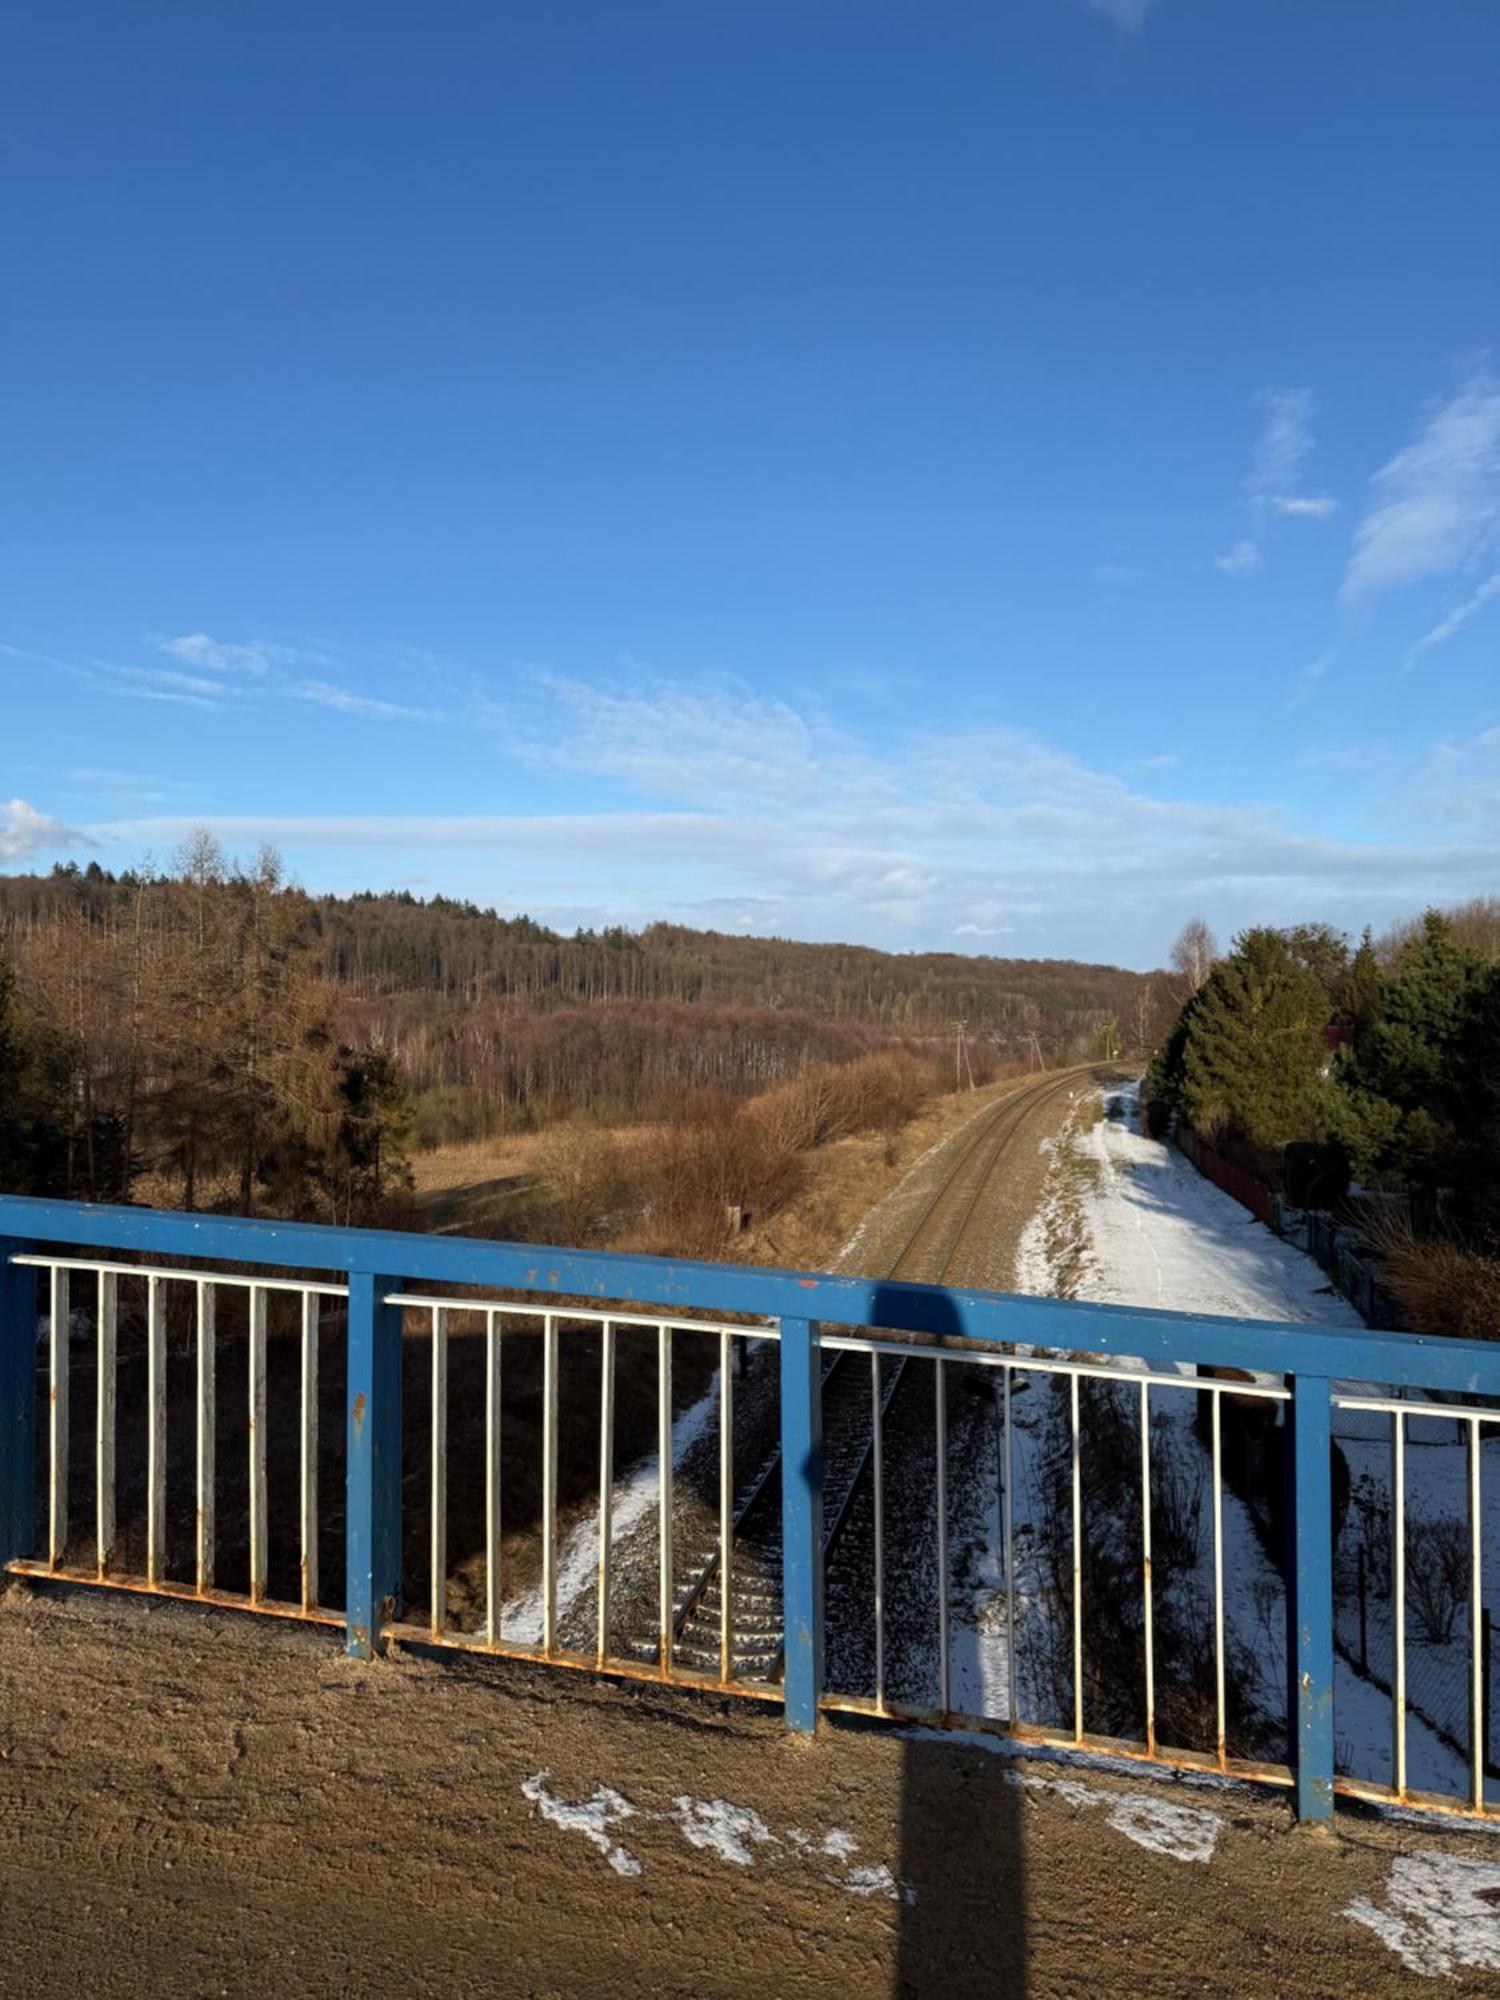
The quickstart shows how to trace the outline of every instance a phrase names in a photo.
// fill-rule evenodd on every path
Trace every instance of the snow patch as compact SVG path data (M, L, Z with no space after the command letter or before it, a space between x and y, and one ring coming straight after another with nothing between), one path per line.
M557 1575L557 1614L559 1622L597 1578L599 1533L597 1513L581 1519L565 1538L559 1553ZM658 1455L654 1452L639 1460L615 1486L612 1498L610 1544L612 1551L636 1526L647 1512L659 1505L660 1484ZM502 1606L501 1628L504 1638L539 1646L543 1636L543 1594L540 1584ZM718 1377L716 1372L702 1397L676 1418L672 1434L673 1468L681 1464L685 1453L716 1419L718 1406Z
M1221 1815L1203 1808L1180 1806L1152 1793L1099 1791L1072 1779L1050 1779L1023 1772L1006 1772L1006 1782L1029 1791L1048 1793L1061 1798L1078 1810L1104 1810L1106 1824L1141 1847L1179 1861L1205 1863L1212 1861L1223 1822Z
M673 1801L679 1826L685 1839L695 1848L713 1852L726 1862L745 1867L753 1866L755 1858L752 1845L780 1845L759 1814L750 1809L719 1799L701 1801L679 1795Z
M1349 1905L1343 1914L1375 1932L1414 1975L1453 1978L1462 1967L1500 1971L1500 1864L1435 1853L1398 1856L1387 1879L1385 1908L1362 1896Z
M628 1819L674 1825L689 1845L735 1867L752 1868L761 1860L774 1863L790 1857L817 1868L822 1881L861 1898L876 1896L909 1904L916 1902L916 1889L898 1879L884 1862L850 1867L859 1843L846 1829L835 1827L818 1837L794 1827L778 1837L756 1810L722 1799L699 1800L687 1795L675 1796L669 1812L639 1807L612 1787L599 1785L588 1799L576 1804L559 1797L548 1788L549 1771L544 1770L523 1781L520 1788L548 1823L582 1836L604 1856L615 1873L630 1877L642 1875L645 1864L611 1836L613 1827ZM827 1871L831 1860L842 1872Z
M627 1849L610 1837L611 1827L638 1814L632 1803L610 1787L600 1785L586 1802L575 1804L559 1798L548 1789L549 1771L544 1770L521 1782L522 1793L535 1805L544 1820L563 1829L579 1833L603 1854L616 1873L629 1878L643 1873L642 1862Z

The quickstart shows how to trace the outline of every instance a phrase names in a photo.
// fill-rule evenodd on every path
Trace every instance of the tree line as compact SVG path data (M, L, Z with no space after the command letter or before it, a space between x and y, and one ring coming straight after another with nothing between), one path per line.
M882 1049L902 1050L979 1082L1007 1067L1038 1066L1155 1041L1163 983L1115 967L932 954L895 955L858 947L736 936L666 924L561 934L524 916L507 918L455 899L398 893L311 897L286 886L277 884L248 905L283 929L297 967L315 979L326 1044L381 1055L405 1092L415 1136L422 1144L544 1126L577 1113L606 1122L673 1117L707 1092L743 1099L819 1063L852 1061ZM161 1089L144 1124L135 1092L120 1080L137 1070L141 1007L133 997L136 971L118 973L114 1000L104 1003L107 967L184 965L191 956L194 858L187 854L165 875L64 864L45 875L0 877L0 950L17 968L41 1020L73 1022L74 1045L95 1048L79 1088L108 1098L131 1156L169 1164L177 1186L196 1199L198 1131L167 1145L158 1130L177 1091ZM181 991L163 992L156 1014L176 1020L175 1036L192 1040L208 1016L189 979ZM255 1195L257 1139L240 1145L239 1185ZM199 841L214 879L252 878ZM108 1013L134 1023L122 1055ZM235 910L247 900L244 886L226 891Z
M350 1044L339 1034L338 1001L304 896L284 882L278 857L267 849L247 868L235 864L206 836L189 842L170 872L110 881L107 901L64 895L7 921L0 950L0 1183L14 1191L120 1201L141 1194L186 1207L225 1206L244 1213L359 1221L381 1215L404 1182L404 1092L388 1050Z
M1279 1180L1283 1150L1295 1141L1320 1145L1332 1156L1334 1179L1402 1196L1417 1236L1464 1250L1471 1259L1466 1283L1483 1291L1495 1281L1486 1271L1500 1256L1500 899L1482 898L1448 913L1432 910L1377 941L1367 929L1358 944L1322 923L1246 930L1225 956L1176 965L1190 991L1146 1075L1147 1098L1162 1111L1176 1111L1210 1142L1240 1151L1267 1181Z

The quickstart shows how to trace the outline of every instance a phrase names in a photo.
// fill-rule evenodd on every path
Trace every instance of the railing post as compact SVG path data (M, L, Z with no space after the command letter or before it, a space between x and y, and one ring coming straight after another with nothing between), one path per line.
M1334 1811L1334 1662L1333 1539L1330 1384L1326 1378L1298 1374L1290 1378L1293 1395L1285 1407L1290 1430L1287 1459L1288 1480L1287 1653L1289 1676L1288 1718L1298 1817L1305 1821L1330 1821Z
M346 1537L346 1653L367 1660L379 1650L382 1629L399 1609L401 1546L402 1367L403 1309L385 1304L386 1296L401 1289L398 1279L351 1270L348 1301L348 1421Z
M804 1318L783 1318L779 1324L782 1464L783 1616L785 1656L785 1713L788 1728L810 1734L816 1726L823 1676L824 1632L823 1524L823 1460L821 1358L816 1324Z
M0 1237L0 1565L35 1555L36 1512L35 1495L36 1457L37 1282L35 1269L17 1266L8 1260L31 1249L29 1244Z

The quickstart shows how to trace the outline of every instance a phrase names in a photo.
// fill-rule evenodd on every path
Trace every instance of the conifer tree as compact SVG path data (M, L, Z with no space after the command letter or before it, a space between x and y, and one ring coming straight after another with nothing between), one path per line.
M1214 969L1199 997L1183 1051L1182 1107L1195 1127L1209 1136L1237 1136L1258 1147L1273 1147L1316 1134L1320 1126L1327 1053L1323 1033L1329 1007L1321 978L1299 959L1283 934L1265 928L1246 931Z

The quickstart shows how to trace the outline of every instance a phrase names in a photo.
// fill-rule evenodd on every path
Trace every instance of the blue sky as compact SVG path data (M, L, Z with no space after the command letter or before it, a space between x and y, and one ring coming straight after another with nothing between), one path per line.
M0 83L0 183L7 189L0 551L0 868L158 857L204 822L239 852L273 839L308 886L440 889L567 924L654 918L889 945L1159 962L1182 919L1371 922L1500 886L1500 118L1500 8L1475 0L989 0L987 5L382 5L86 1L13 13Z

